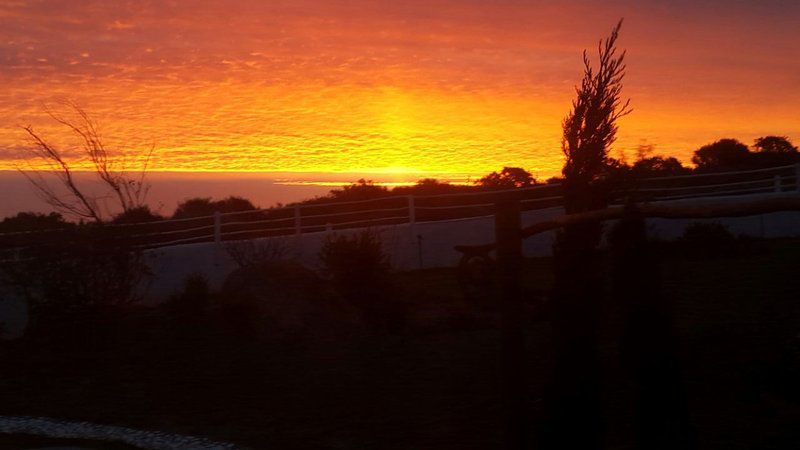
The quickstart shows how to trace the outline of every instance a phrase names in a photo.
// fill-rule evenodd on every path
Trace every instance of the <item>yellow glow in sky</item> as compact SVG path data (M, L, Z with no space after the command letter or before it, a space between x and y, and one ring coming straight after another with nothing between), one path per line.
M800 11L798 4L785 2L764 7L762 2L662 2L658 1L556 2L413 0L401 2L266 1L192 2L110 4L103 2L14 2L0 7L0 171L21 165L28 142L19 125L30 125L69 153L77 142L44 115L43 106L66 98L81 105L99 122L108 146L123 148L132 159L154 143L157 150L150 169L158 171L214 171L350 173L421 176L476 177L508 165L524 167L542 179L557 173L561 168L560 126L581 75L581 51L594 45L622 15L626 18L619 44L629 50L625 95L631 97L634 113L623 120L614 153L633 157L639 144L654 144L656 153L674 155L686 162L695 148L725 136L748 142L767 133L800 138L800 123L795 107L800 101L800 40L795 27Z

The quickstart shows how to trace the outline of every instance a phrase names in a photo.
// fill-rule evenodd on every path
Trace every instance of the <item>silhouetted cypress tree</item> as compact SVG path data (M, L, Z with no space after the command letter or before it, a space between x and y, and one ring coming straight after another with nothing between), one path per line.
M556 363L553 387L549 401L550 421L545 442L547 448L573 448L590 449L602 447L602 428L599 383L599 366L596 346L602 287L597 251L602 231L601 223L584 223L565 227L558 235L554 250L556 278L553 322ZM599 63L595 70L584 50L584 75L570 112L563 122L562 150L567 160L563 168L565 205L566 213L578 213L606 207L608 199L604 186L609 160L609 150L616 137L618 119L630 112L629 101L621 101L622 81L625 73L624 52L617 54L616 43L621 25L621 20L614 28L610 36L598 44Z

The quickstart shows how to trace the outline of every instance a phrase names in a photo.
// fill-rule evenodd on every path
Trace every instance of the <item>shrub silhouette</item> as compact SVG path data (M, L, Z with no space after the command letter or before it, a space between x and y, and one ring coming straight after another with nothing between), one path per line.
M372 230L365 230L352 235L335 234L328 237L324 243L320 252L320 259L336 290L361 313L363 318L369 323L393 331L401 327L405 317L404 309L393 292L389 279L389 261L378 236Z
M331 235L324 243L321 249L320 258L326 271L336 286L344 296L359 303L372 300L365 298L372 294L371 290L384 283L388 274L389 265L387 256L384 252L379 238L372 231L366 230L353 235L341 234Z
M505 189L527 187L537 184L536 180L531 173L522 168L516 167L505 167L499 172L493 172L479 179L476 184L482 187L490 189Z
M85 338L92 340L91 344L103 344L107 337L115 333L113 322L121 308L137 301L143 281L149 274L149 270L140 251L133 249L114 239L108 228L95 224L82 224L62 233L58 240L44 244L25 259L15 263L3 264L0 271L9 285L16 289L29 303L32 315L32 330L37 330L56 340L71 342Z
M418 180L413 186L398 186L392 189L391 193L394 195L431 195L471 191L474 187L468 186L455 185L447 182L443 182L433 178L426 178Z
M654 176L667 176L688 174L690 170L682 165L680 161L674 157L653 156L640 159L634 163L631 169L635 175L647 177Z
M212 300L212 295L207 278L201 273L196 273L188 276L184 281L183 290L179 293L172 296L169 300L166 306L171 316L180 324L190 324L194 323L199 319L204 316Z
M0 222L0 232L4 233L24 231L54 230L66 228L73 224L66 222L61 214L53 212L48 214L44 214L31 212L21 212L14 216L7 217Z
M260 314L260 303L255 296L239 292L232 292L226 291L223 287L223 291L218 299L216 306L216 315L224 335L237 339L241 339L251 341L257 338L259 333Z
M143 205L129 209L113 217L111 223L116 224L125 224L149 222L159 221L165 219L161 216L153 212L147 205Z
M114 230L104 226L91 223L75 226L61 233L58 240L49 240L27 254L28 258L17 263L1 267L10 281L29 301L33 310L50 315L66 314L82 310L126 305L138 300L137 288L150 273L141 252L119 240Z
M495 274L495 267L494 262L488 254L480 254L476 252L475 254L464 254L459 263L457 273L457 279L462 292L466 300L472 303L476 303L483 302L495 307L491 292L494 288Z
M225 245L226 252L239 268L244 268L254 266L259 266L268 263L280 260L288 251L287 242L282 240L274 239L268 240L253 240L233 241Z
M264 331L268 336L279 337L284 335L302 333L307 335L328 317L332 305L324 300L324 283L318 274L296 262L289 261L268 260L243 266L231 273L223 284L218 300L222 319L236 334L246 330L252 336Z
M235 196L230 196L221 200L213 200L209 197L203 198L194 198L185 200L178 205L172 217L174 219L211 216L216 212L227 213L232 212L249 211L257 209L255 205L250 201L244 198Z
M723 224L716 222L707 223L701 222L696 222L688 225L679 241L686 247L683 249L691 255L702 257L717 257L730 255L736 249L736 238Z
M374 184L373 180L366 180L362 178L355 183L349 185L343 186L339 189L331 190L327 196L334 201L360 201L383 197L388 195L389 191L386 187Z

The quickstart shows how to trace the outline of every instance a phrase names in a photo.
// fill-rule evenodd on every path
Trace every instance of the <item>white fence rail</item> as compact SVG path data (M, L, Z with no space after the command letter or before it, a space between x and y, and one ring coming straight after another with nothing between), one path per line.
M311 202L283 207L213 214L208 216L137 223L109 224L90 231L92 240L110 247L156 248L191 243L242 240L273 236L300 235L304 233L397 224L411 224L460 220L492 214L495 202L511 197L521 200L524 210L535 210L560 206L563 198L562 186L556 183L523 188L491 191L481 190L432 195L391 196L347 202ZM633 198L639 201L655 201L776 192L800 191L800 164L743 171L709 173L629 180L617 191L620 198ZM34 230L0 234L0 260L15 259L51 244L69 241L77 229L68 228L57 230Z

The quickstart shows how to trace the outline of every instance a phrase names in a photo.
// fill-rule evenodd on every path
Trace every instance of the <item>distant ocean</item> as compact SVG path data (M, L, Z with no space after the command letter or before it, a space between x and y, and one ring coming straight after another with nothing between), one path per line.
M187 198L200 197L222 198L232 195L244 197L250 200L259 207L270 207L280 202L286 203L310 198L327 193L333 187L286 180L274 175L248 173L244 174L186 173L153 173L149 175L151 186L147 200L152 209L164 215L171 214L179 202ZM0 218L11 216L23 211L48 212L53 210L39 198L25 177L14 171L0 171ZM91 174L79 172L76 179L90 192L95 194L99 192Z
M163 215L170 215L180 201L190 198L199 197L223 198L232 195L247 198L260 207L269 207L277 204L294 202L325 194L336 187L348 184L363 178L387 185L411 184L421 178L428 176L456 183L462 183L469 179L464 175L389 174L315 173L273 173L155 172L147 175L152 187L146 200L153 210ZM49 212L53 210L39 198L24 176L14 171L0 171L0 219L25 211L38 212ZM88 191L96 195L101 192L96 184L94 174L79 171L76 175L77 182Z

